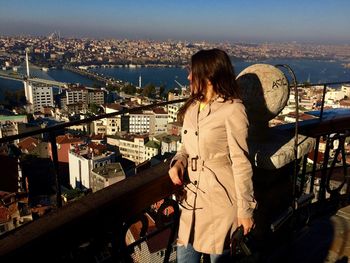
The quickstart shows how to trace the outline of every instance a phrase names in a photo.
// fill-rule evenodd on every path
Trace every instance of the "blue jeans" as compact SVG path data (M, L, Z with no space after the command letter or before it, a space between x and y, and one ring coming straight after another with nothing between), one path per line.
M183 245L178 245L177 248L177 263L199 263L202 255L202 253L195 250L191 244L188 244L187 247ZM219 263L230 262L230 255L229 250L225 250L222 254L210 254L210 262L213 263Z

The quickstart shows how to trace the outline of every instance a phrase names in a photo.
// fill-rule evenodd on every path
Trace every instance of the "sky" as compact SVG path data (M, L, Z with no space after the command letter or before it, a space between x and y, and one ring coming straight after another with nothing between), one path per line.
M0 36L31 35L45 36L58 30L63 37L75 37L128 39L177 40L218 42L245 42L249 43L270 42L287 42L296 41L302 43L337 44L350 44L350 0L344 0L203 0L79 0L0 0Z

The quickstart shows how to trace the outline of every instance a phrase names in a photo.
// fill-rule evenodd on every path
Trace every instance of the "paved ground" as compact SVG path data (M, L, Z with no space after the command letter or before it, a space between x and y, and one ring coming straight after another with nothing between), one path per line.
M335 262L339 263L350 262L350 205L341 209L333 216L325 216L314 220L308 226L301 230L298 239L294 242L292 262L300 262L331 263Z
M331 244L326 262L346 262L350 261L350 205L336 212L338 213L332 217L331 216L331 221L333 228L334 237Z

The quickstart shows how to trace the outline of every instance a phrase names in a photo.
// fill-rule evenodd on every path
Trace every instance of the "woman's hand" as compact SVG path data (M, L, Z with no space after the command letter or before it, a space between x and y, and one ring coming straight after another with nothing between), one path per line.
M184 167L181 161L177 160L175 164L169 169L168 173L172 181L175 185L182 185L183 178L184 172Z
M252 217L250 218L238 218L238 226L242 225L244 229L244 235L248 234L254 226L254 221Z

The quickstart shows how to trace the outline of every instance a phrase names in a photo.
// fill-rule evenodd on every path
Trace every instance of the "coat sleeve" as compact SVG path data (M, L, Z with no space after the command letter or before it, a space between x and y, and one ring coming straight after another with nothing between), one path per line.
M179 160L180 160L184 167L188 167L187 166L188 155L184 144L182 144L179 151L177 151L176 155L173 157L170 163L170 167L172 167L178 159Z
M235 184L238 210L238 217L245 218L252 217L254 208L256 204L254 199L254 195L252 177L252 167L248 157L248 146L247 142L248 132L248 119L243 104L238 102L234 102L230 105L231 111L229 115L227 113L225 123L229 150L232 166Z

